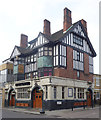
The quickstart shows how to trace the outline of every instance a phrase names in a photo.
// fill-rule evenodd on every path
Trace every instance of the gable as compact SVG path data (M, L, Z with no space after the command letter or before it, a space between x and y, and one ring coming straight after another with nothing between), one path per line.
M40 32L37 38L36 38L34 42L30 45L30 48L34 48L41 45L49 42L49 40L41 33Z
M20 55L21 54L16 46L14 47L16 48L14 48L10 58L12 59L13 58Z
M78 25L74 27L73 32L76 32L74 33L81 35L79 36L85 37L85 34L80 24L78 24Z
M61 40L62 42L73 47L81 50L88 53L94 57L96 56L96 54L90 41L88 37L86 32L85 31L83 27L80 23L80 22L76 23L75 23L72 28L67 31L64 35Z

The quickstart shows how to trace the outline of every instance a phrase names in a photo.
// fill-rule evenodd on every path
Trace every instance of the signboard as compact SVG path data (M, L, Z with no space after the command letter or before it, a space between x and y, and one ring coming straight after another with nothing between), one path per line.
M60 105L62 104L62 101L57 101L57 104Z

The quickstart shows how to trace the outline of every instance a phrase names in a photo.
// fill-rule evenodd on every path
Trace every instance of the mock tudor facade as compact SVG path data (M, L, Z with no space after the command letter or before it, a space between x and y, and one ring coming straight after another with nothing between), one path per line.
M21 34L21 39L20 46L15 46L13 51L10 57L10 60L13 61L13 67L14 81L16 82L10 82L6 84L5 89L5 106L25 107L36 108L40 108L44 107L44 108L49 110L76 107L89 106L93 105L93 83L92 85L93 79L93 57L96 57L96 53L89 39L87 29L87 25L86 21L82 19L77 22L73 24L72 23L71 12L69 9L65 8L64 10L64 14L63 29L62 29L55 33L51 34L50 27L50 23L49 21L45 19L44 22L44 27L43 34L41 31L38 35L37 38L33 39L32 41L28 42L28 36Z

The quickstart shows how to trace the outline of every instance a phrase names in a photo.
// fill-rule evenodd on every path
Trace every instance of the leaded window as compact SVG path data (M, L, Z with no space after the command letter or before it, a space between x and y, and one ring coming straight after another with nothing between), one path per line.
M66 46L60 45L60 66L62 66L66 67Z
M54 99L56 99L57 95L56 97L57 91L56 86L54 86Z
M93 73L93 57L89 56L89 72L92 73Z
M83 46L83 42L82 38L79 37L75 35L73 35L73 43L79 45L79 46Z
M78 88L78 98L80 99L84 99L84 88Z
M64 94L65 90L64 92L64 87L62 87L62 99L64 99Z
M39 77L48 76L52 76L52 68L48 67L46 68L40 68L38 71L38 75Z
M73 50L73 67L74 69L83 71L84 69L84 62L83 53L75 50Z
M17 98L20 99L24 99L22 98L26 99L29 99L30 97L29 88L21 88L17 89Z
M41 47L43 48L39 48L38 53L39 53L38 57L45 56L52 56L52 47Z

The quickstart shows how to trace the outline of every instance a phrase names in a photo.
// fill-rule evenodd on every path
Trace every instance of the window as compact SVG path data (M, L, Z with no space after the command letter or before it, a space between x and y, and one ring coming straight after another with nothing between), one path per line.
M38 78L38 72L33 72L32 75L33 78L36 79Z
M92 73L93 73L93 57L89 56L89 72Z
M48 67L50 68L42 68L38 70L39 77L46 76L52 76L52 68Z
M26 99L30 98L30 93L28 92L29 88L21 88L17 89L17 98L21 99L25 98Z
M96 86L100 86L99 81L99 77L96 77Z
M72 88L68 88L68 97L73 97L73 89Z
M100 93L98 91L96 94L96 98L97 100L100 99Z
M66 46L60 45L60 66L62 66L66 67Z
M79 37L75 35L73 35L73 43L83 47L83 42L82 38Z
M52 56L52 48L50 47L41 47L43 48L39 48L39 53L38 57L45 56Z
M83 71L84 69L84 59L83 61L84 57L83 59L83 53L79 52L80 51L73 50L73 68L79 70Z
M54 47L54 66L58 66L58 45L57 45L55 46Z
M64 87L62 87L62 99L64 99Z
M46 85L46 100L48 97L48 89Z
M78 88L78 98L83 99L84 99L84 89L82 88Z
M76 88L74 88L74 98L76 98Z
M56 86L54 86L54 99L56 99Z
M30 63L30 55L28 58L28 63Z
M80 71L77 71L77 78L80 78Z
M29 74L26 74L26 79L30 78L31 77L31 73L27 73Z
M31 56L31 62L35 61L34 60L34 56L32 54Z

